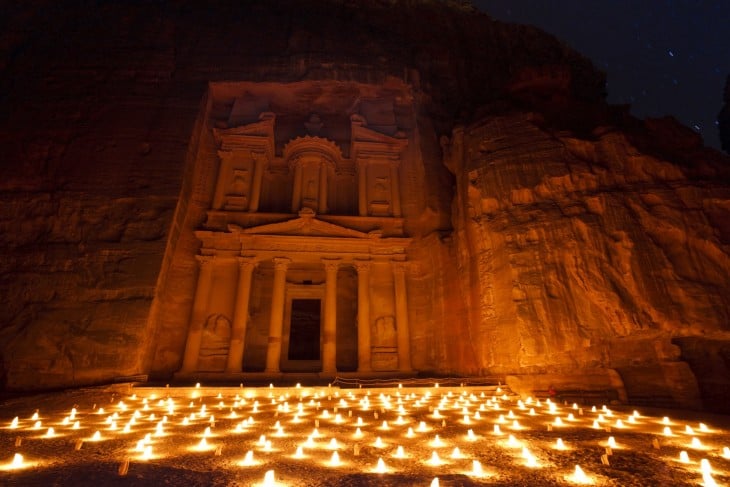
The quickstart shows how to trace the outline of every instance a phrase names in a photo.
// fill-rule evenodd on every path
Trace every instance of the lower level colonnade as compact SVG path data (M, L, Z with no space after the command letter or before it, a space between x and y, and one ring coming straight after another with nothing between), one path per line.
M287 279L293 266L307 266L317 272L324 270L323 292L321 296L321 315L317 313L319 336L311 339L320 343L315 353L319 360L310 360L324 378L337 375L338 334L352 326L357 358L356 372L363 375L385 372L408 373L411 369L406 271L408 263L401 257L382 259L322 256L316 261L279 256L274 257L254 255L232 257L213 255L196 255L199 269L180 374L193 374L197 372L219 372L225 374L240 374L254 371L277 375L291 370L282 370L282 363L287 364L287 347L295 346L293 300L288 294L295 286ZM256 286L270 287L270 303L268 317L268 338L260 355L266 355L262 368L246 364L247 348L255 346L246 343L252 320L251 307L252 293ZM217 315L212 304L226 293L230 294L232 301L230 321L223 320L226 326L216 331L226 343L220 346L220 368L202 364L206 329ZM338 273L343 270L356 271L356 315L347 322L338 321ZM261 273L255 271L262 266L271 270ZM371 298L374 292L377 298L375 303Z

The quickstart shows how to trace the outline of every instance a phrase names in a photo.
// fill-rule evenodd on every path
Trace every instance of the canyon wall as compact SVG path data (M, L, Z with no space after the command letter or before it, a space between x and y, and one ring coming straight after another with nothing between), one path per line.
M632 399L663 398L671 404L712 407L728 377L728 193L727 159L706 149L669 121L606 120L591 113L603 111L604 77L586 59L535 28L498 23L458 2L385 0L371 2L278 0L205 5L194 2L71 3L39 2L6 6L6 25L0 36L0 300L0 383L7 389L34 389L95 383L148 373L167 379L177 359L153 357L170 333L159 333L159 323L185 321L160 315L154 299L166 284L174 287L164 298L172 301L192 293L194 268L177 267L186 280L169 271L177 251L195 252L196 241L179 238L201 222L184 219L190 205L202 209L203 202L191 200L194 162L205 147L209 82L398 84L413 93L418 136L413 150L422 163L409 184L420 189L410 200L409 293L414 367L426 373L507 375L609 370L617 372ZM580 114L587 120L567 128L545 112L546 102Z
M714 390L713 402L719 398L719 378L726 377L730 279L730 193L727 160L717 152L703 149L692 134L668 120L649 122L641 132L598 125L590 136L550 128L542 114L517 112L486 117L480 122L455 130L453 137L444 143L447 164L456 177L457 189L453 211L456 256L462 292L469 299L465 319L473 350L467 355L454 346L446 363L463 364L461 368L509 374L574 373L579 370L612 369L619 373L631 401L700 406L700 389ZM673 139L657 137L656 132L674 133ZM670 147L685 139L682 152ZM656 141L653 152L648 149L646 138ZM723 409L722 402L705 406Z

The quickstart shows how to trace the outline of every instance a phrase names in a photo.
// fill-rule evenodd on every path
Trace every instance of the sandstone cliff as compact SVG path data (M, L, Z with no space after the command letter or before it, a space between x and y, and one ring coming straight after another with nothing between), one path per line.
M72 3L40 2L7 6L6 25L0 37L0 126L0 244L3 256L0 266L0 360L4 387L22 389L76 385L149 372L165 378L174 370L153 368L159 318L151 308L156 289L166 278L165 252L187 223L173 217L186 170L199 147L194 135L209 81L289 82L332 80L385 85L394 78L412 88L416 101L423 169L419 180L423 193L407 211L419 218L409 258L415 262L408 281L414 303L414 365L425 372L502 374L520 372L559 372L578 367L617 370L633 397L665 395L679 403L699 390L707 400L727 378L729 192L727 163L668 121L646 123L602 116L604 78L586 59L537 29L499 23L460 5L434 1L279 1L218 4L214 9L196 2ZM190 282L173 283L181 294L190 293Z

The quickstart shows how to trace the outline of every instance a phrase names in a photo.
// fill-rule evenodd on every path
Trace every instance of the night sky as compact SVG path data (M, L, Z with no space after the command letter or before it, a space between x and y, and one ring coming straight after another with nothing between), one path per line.
M730 71L730 0L601 0L474 0L473 4L497 20L535 25L556 36L591 59L597 67L607 73L608 102L632 105L632 114L642 118L673 115L684 124L701 134L707 146L720 147L716 117L721 109L725 80Z

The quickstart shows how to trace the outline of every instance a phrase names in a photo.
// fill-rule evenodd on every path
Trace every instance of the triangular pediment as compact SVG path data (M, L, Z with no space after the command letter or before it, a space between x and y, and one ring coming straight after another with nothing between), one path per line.
M298 218L285 221L246 228L242 228L234 225L229 225L229 230L235 233L254 235L304 236L338 238L354 238L359 239L379 237L379 234L375 233L369 234L321 220L315 217L314 213L308 213L303 211Z
M358 142L372 142L386 144L398 147L405 147L408 141L404 138L390 136L368 128L360 124L354 123L352 126L352 139L353 143Z
M217 139L221 140L226 137L247 136L252 136L267 137L272 135L275 121L275 115L269 112L265 112L260 115L259 121L247 124L224 129L216 128L214 129L214 133Z

